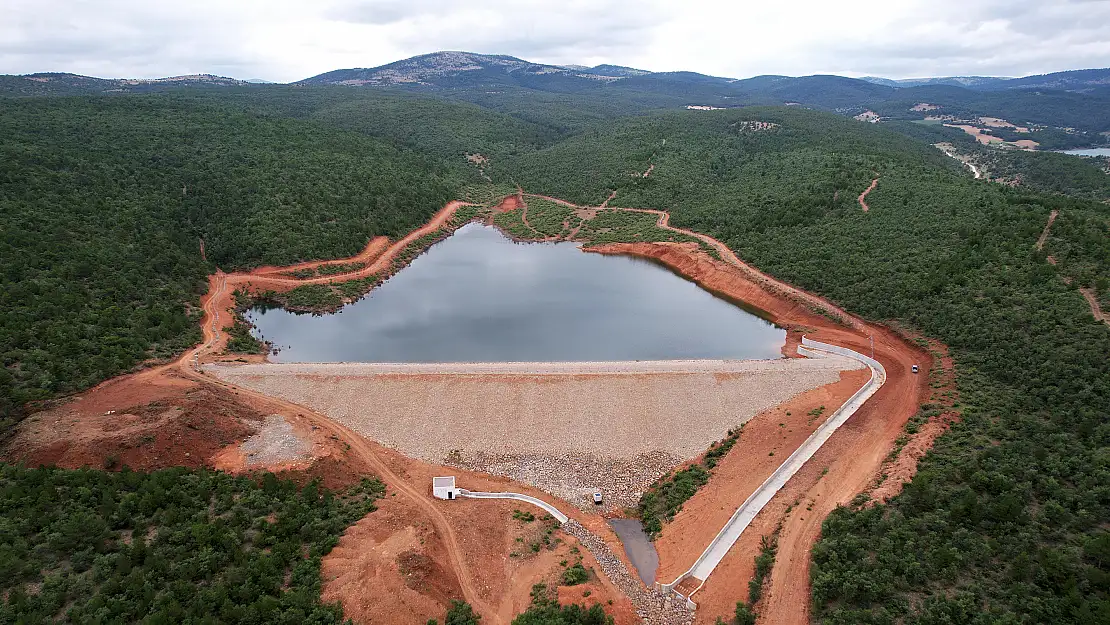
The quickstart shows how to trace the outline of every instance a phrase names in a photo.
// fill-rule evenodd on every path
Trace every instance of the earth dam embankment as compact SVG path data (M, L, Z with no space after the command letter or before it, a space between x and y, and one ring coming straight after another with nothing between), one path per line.
M596 487L606 491L608 505L633 506L644 488L664 473L698 454L758 413L811 389L838 381L841 371L859 367L847 358L820 359L515 363L378 364L366 363L291 363L206 366L206 370L226 381L310 407L325 414L365 436L418 459L512 477L579 505L590 505L589 496Z

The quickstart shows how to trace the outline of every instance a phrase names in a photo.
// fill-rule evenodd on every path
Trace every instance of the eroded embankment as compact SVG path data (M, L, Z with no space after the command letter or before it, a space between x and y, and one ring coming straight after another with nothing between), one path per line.
M888 381L818 452L755 519L698 594L698 622L712 623L716 617L729 614L736 601L744 597L734 580L751 578L752 557L758 553L760 536L781 525L778 554L760 610L766 623L799 623L808 620L810 551L819 534L821 522L837 505L845 504L869 488L903 427L926 396L931 356L890 329L848 317L849 325L832 322L831 318L845 318L843 311L820 298L786 285L722 253L723 260L712 259L692 244L636 243L595 246L590 251L613 254L629 254L653 259L713 291L749 303L765 311L776 324L795 330L805 327L805 334L816 340L844 346L870 356L873 336L874 356L887 369ZM660 576L687 570L721 526L708 527L695 511L706 508L702 501L714 496L714 490L707 487L693 497L660 536ZM709 484L727 482L750 470L741 460L761 454L772 437L743 437L726 459L742 464L719 470ZM742 501L759 483L751 479L729 494ZM922 368L917 376L909 371L914 363ZM709 507L728 508L712 500ZM671 547L667 541L683 544Z
M212 331L211 344L205 344L205 355L224 350L227 342L227 329L233 324L236 317L234 293L239 289L255 295L271 292L286 292L299 287L311 285L331 285L358 280L371 280L380 282L405 266L421 249L412 249L414 245L430 246L433 242L432 235L446 236L463 223L451 223L458 208L472 204L460 201L452 201L439 210L428 222L392 244L384 237L375 237L358 255L343 259L302 263L287 267L262 267L249 272L228 273L218 272L209 278L209 293L201 300L205 313L201 326ZM310 277L294 277L294 273L318 270L322 267L342 267L343 271Z
M809 599L808 579L809 553L823 519L836 504L845 502L868 487L908 416L914 412L922 396L929 357L886 328L864 324L825 301L773 279L740 262L724 244L704 235L689 233L716 249L723 260L712 259L692 244L612 244L596 251L650 257L715 291L765 310L796 339L802 327L813 338L869 353L868 335L874 335L875 355L888 371L888 384L833 437L757 518L698 596L699 620L711 622L716 615L726 615L742 593L732 581L750 579L751 555L758 551L759 536L782 522L779 552L761 612L769 623L804 623ZM213 379L194 370L194 364L221 350L231 321L231 295L235 288L256 280L264 288L291 288L303 284L349 280L387 266L400 250L422 236L439 230L461 203L452 203L439 212L430 223L380 252L368 247L357 271L302 280L272 275L288 270L212 276L209 294L203 299L205 344L183 356L178 362L128 379L145 382L169 374L189 378L189 383L219 386L235 401L249 401L260 414L280 414L330 445L334 463L358 465L353 470L378 473L408 504L402 516L420 528L432 528L443 549L430 555L446 572L446 584L494 622L506 622L527 600L528 586L536 576L489 565L504 560L512 538L489 542L490 528L500 528L506 520L457 502L448 508L430 500L426 481L444 469L405 458L385 450L342 424L298 404ZM729 473L722 469L665 530L662 540L683 534L694 548L679 550L671 557L674 567L685 569L720 528L683 520L700 498L711 497L714 484L726 484ZM745 471L745 460L761 453L760 437L750 436L755 420L751 421L739 445L725 459ZM358 582L330 598L342 598L349 609L375 595ZM366 564L401 585L407 585L396 562L389 559ZM595 517L582 515L578 518L599 534L612 541L611 532ZM460 471L475 488L492 478ZM774 410L762 412L760 422L771 428L777 427ZM529 492L528 488L501 480L500 489ZM921 377L909 375L910 364L924 364ZM644 211L658 214L660 227L667 227L668 215L662 211ZM371 553L356 538L351 553ZM98 410L122 408L115 401L104 403ZM844 319L849 327L830 321L830 317ZM490 484L485 490L498 490L498 484ZM514 579L527 583L517 589ZM350 263L351 258L329 264Z

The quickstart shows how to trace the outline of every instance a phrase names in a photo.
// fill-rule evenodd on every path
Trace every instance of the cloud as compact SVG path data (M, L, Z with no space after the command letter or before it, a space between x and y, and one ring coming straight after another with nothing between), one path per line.
M1106 67L1110 62L1110 2L1066 2L1020 1L973 4L960 8L956 2L948 1L935 6L935 12L911 11L896 16L868 37L838 43L829 47L830 56L838 60L842 70L908 76L979 74L1016 76L1089 67Z
M460 50L504 54L551 63L581 62L583 58L612 57L626 51L630 53L654 37L653 31L665 17L662 3L651 0L639 3L635 11L625 9L622 2L614 0L566 0L559 2L532 0L489 0L479 3L463 3L447 0L364 0L343 2L330 8L326 14L330 19L349 24L362 24L377 27L375 33L399 49L414 51Z
M656 71L687 70L738 78L770 73L797 75L829 73L899 77L972 74L1022 75L1076 68L1110 66L1110 2L1073 0L904 0L899 2L799 0L752 4L720 0L642 0L486 0L477 3L448 0L211 0L5 0L4 19L0 24L0 72L70 71L109 77L149 77L199 72L292 81L337 68L370 67L441 49L507 54L539 62L630 65Z
M325 13L326 17L337 21L378 25L386 25L431 15L444 15L452 13L457 4L448 0L379 0L374 2L358 1L343 2L329 8Z

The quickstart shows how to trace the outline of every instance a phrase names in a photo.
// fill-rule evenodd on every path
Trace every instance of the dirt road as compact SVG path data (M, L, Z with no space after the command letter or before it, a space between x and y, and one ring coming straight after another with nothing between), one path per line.
M694 237L715 249L723 260L710 259L692 244L656 243L610 244L588 248L597 253L639 255L659 261L709 290L750 303L770 313L776 324L789 328L805 327L810 338L850 348L877 358L888 371L888 383L849 420L753 521L753 530L745 533L722 562L722 569L750 575L752 554L757 554L761 527L766 533L782 522L779 552L767 592L760 606L761 623L790 624L808 621L810 552L819 535L821 521L839 504L845 504L870 487L904 425L927 396L931 356L886 327L866 323L828 301L776 279L741 261L726 245L707 235L669 226L669 212L653 209L607 207L610 196L604 205L589 210L622 210L656 214L658 227ZM738 598L733 573L711 578L698 594L698 622L712 623L716 616L725 615ZM660 569L686 570L719 528L696 523L691 531L703 533L698 549L670 550L681 555L682 565L670 564L661 558ZM809 500L805 511L786 512L794 500ZM697 494L674 521L678 525L686 511L696 509ZM866 210L865 195L877 186L877 177L859 199ZM922 372L915 376L909 369L916 363ZM544 198L575 207L569 202L548 197ZM842 321L844 325L829 322L829 317ZM828 473L817 473L823 465Z
M356 256L339 260L306 262L289 267L262 267L249 272L228 274L218 272L209 278L209 295L202 299L205 309L204 326L216 323L221 328L229 327L233 320L234 292L241 287L256 292L268 290L285 291L304 285L337 283L372 276L381 276L389 270L395 257L412 242L428 234L438 231L451 219L458 208L472 204L460 201L452 201L439 210L428 222L392 244L384 237L376 237ZM294 270L314 269L326 265L350 265L357 263L363 266L348 272L301 279L285 275ZM226 344L226 334L217 332L203 351L193 352L198 357ZM209 307L213 310L213 317L209 318Z
M643 491L654 481L683 462L699 456L730 429L803 392L835 382L843 371L859 365L844 359L775 359L756 361L661 361L588 363L477 363L409 364L301 363L212 365L205 369L223 380L314 409L377 442L418 460L479 470L530 484L574 505L598 512L591 495L597 487L605 491L605 506L635 507Z
M1110 326L1110 318L1102 309L1094 290L1090 288L1079 288L1080 293L1086 301L1090 308L1092 314L1096 321L1101 321ZM1042 250L1050 234L1051 229L1060 211L1053 209L1050 214L1047 222L1034 247L1039 251ZM1056 259L1050 255L1046 259L1051 265L1057 265ZM1071 278L1067 276L1062 277L1066 282L1070 283Z
M694 243L611 244L590 249L600 253L638 255L658 260L709 290L750 303L767 312L776 323L789 329L789 340L796 341L802 327L814 339L870 353L869 337L874 336L874 354L888 371L887 385L844 425L753 522L753 527L766 527L769 522L782 520L779 554L761 610L765 623L804 623L809 605L809 554L823 519L835 506L866 490L907 419L915 412L927 389L928 354L884 327L864 323L828 301L785 284L742 262L726 245L706 235L669 226L669 214L659 209L604 208L656 214L658 226L693 237L716 250L722 260L709 257ZM487 593L485 563L466 560L475 550L461 546L457 529L467 516L456 517L455 507L443 512L406 472L414 465L402 462L345 426L300 405L222 382L197 370L202 363L212 360L226 340L225 328L232 324L232 293L239 287L282 290L301 285L350 280L388 269L395 255L416 239L443 227L463 202L452 202L441 209L429 222L395 243L374 238L358 256L348 259L299 264L295 268L310 269L328 264L366 263L350 273L301 279L279 275L296 269L267 267L248 273L226 274L219 272L209 278L210 291L202 300L204 342L174 362L129 377L132 383L175 377L245 399L261 413L275 413L303 420L323 436L348 446L346 454L377 474L410 505L414 514L427 519L440 539L463 597L494 623L513 612ZM704 606L733 604L741 596L732 574L709 581L697 597ZM736 558L749 559L760 533L747 531L721 564L724 570L737 570ZM581 517L598 535L606 532L603 521L595 517ZM703 532L706 545L719 528L702 524L690 532ZM800 507L787 515L786 509L795 499L811 502L804 514ZM720 613L700 609L697 619L709 622ZM912 364L923 365L920 377L908 373ZM556 198L544 198L564 205L582 208ZM677 561L686 550L670 550ZM701 552L698 548L687 555L691 561ZM97 389L109 389L116 381L109 381ZM699 509L692 499L688 509ZM685 512L675 519L676 528Z
M382 480L417 505L433 522L444 543L465 598L481 614L493 613L492 609L478 594L462 556L455 533L447 519L432 502L431 497L400 478L374 452L363 437L336 422L297 404L272 397L241 387L234 387L237 393L251 397L263 404L269 404L279 411L295 412L307 419L316 427L342 440L379 475ZM214 379L199 370L200 360L217 345L224 342L222 328L227 325L221 316L221 310L228 319L228 285L244 284L260 278L255 274L226 274L219 272L210 279L210 294L203 302L204 317L202 321L204 340L200 346L185 355L174 364L182 375L206 383L215 383L227 387L234 386ZM267 283L291 283L298 284L326 282L336 279L349 279L379 271L413 240L439 229L463 202L451 202L438 212L429 222L387 248L370 266L348 274L318 279L301 280L281 278L265 278Z
M858 198L858 201L861 207L864 212L869 212L869 207L866 201L866 196L872 191L876 188L878 182L878 178L874 178L871 183L870 186L861 193Z
M1090 307L1095 320L1104 322L1110 325L1110 320L1102 310L1093 289L1089 288L1080 288L1079 290L1087 302Z
M864 328L863 322L829 301L792 286L774 278L741 260L734 252L723 243L705 234L681 228L674 227L669 224L670 216L669 212L657 209L605 207L580 207L572 203L548 196L527 194L527 197L535 197L559 203L571 207L587 210L609 210L647 213L657 215L657 227L696 238L714 248L726 262L746 273L749 278L766 289L803 303L815 309L823 311L840 319L852 328ZM610 253L640 255L637 251L622 252L622 246L638 244L611 244L618 247L602 246L589 251L599 251L603 248L612 249ZM701 283L697 278L691 278L696 282Z
M1042 250L1047 239L1050 233L1051 228L1058 215L1059 211L1054 208L1050 213L1048 220L1044 229L1036 242L1035 246L1038 251Z
M722 261L709 258L693 244L640 243L602 245L590 250L601 253L641 255L656 260L713 291L747 302L769 313L773 321L783 327L807 327L806 335L820 341L844 346L869 355L874 336L874 354L887 370L887 383L819 451L757 517L752 526L768 532L782 521L778 556L771 575L770 588L761 605L762 622L788 625L808 620L810 551L819 534L821 521L839 504L845 504L869 487L905 423L928 394L929 354L883 326L868 324L847 315L831 303L778 281L739 261L734 254L721 250ZM740 598L732 573L710 578L698 595L698 622L712 623ZM758 553L760 530L745 532L722 563L722 571L750 571L751 554ZM685 571L720 528L694 524L691 531L702 531L701 546L690 554L683 550L679 565L665 561L666 547L660 546L660 569ZM835 323L813 310L834 311L851 321L849 328ZM679 524L688 510L697 510L698 493L673 522ZM804 512L795 508L789 516L786 511L795 500L810 502ZM909 372L913 363L922 367L920 375ZM659 226L667 226L661 215ZM661 540L669 540L666 529Z

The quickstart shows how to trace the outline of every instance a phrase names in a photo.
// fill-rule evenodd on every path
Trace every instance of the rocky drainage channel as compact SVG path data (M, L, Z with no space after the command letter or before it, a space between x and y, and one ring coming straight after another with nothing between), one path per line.
M606 497L601 509L605 511L635 507L644 491L659 478L682 463L683 458L662 450L637 455L631 458L611 457L590 453L534 454L501 454L486 452L467 454L455 452L442 459L443 464L473 471L505 476L519 482L527 483L564 500L584 511L596 511L598 507L593 500L592 494L599 489Z
M694 612L686 607L685 599L675 594L664 594L656 590L646 588L633 573L629 571L620 558L615 555L604 541L574 520L569 520L561 526L564 531L575 538L594 556L605 575L629 598L643 622L652 625L691 625L694 619Z

